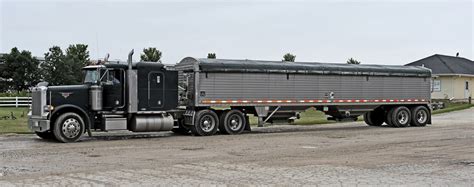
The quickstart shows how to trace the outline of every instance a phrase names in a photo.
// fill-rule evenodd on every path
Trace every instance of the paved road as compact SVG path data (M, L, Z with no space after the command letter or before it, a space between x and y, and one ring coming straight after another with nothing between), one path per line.
M84 138L80 143L64 144L43 141L31 135L0 136L0 186L19 185L158 185L210 185L230 184L259 185L398 185L437 185L470 186L474 185L474 108L465 110L434 116L434 124L426 127L395 128L381 127L369 127L360 122L307 126L275 126L263 128L254 128L252 133L235 136L221 135L210 137L176 136L170 133L134 134L128 133L122 136L107 134L97 134L91 138Z

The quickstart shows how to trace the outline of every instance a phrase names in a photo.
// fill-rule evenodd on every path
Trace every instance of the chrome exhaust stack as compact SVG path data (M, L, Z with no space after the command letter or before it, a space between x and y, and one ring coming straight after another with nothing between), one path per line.
M128 61L127 79L128 99L128 112L129 114L134 113L136 113L138 109L137 89L137 71L133 70L132 59L134 52L133 48L129 53L127 63Z
M128 70L132 70L132 59L134 52L133 48L130 52L129 52L127 61L128 65Z

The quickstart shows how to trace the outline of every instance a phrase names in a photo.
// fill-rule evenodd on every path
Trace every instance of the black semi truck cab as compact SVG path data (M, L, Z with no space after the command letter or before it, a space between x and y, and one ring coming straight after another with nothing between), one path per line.
M178 94L177 71L169 69L161 63L145 62L132 63L129 58L129 64L111 63L83 67L84 76L83 85L49 86L45 83L41 83L31 91L33 101L29 115L29 127L39 136L45 138L53 138L63 142L73 142L80 138L83 133L95 130L109 131L114 130L127 130L138 132L172 130L176 122L173 116L185 112L178 109Z

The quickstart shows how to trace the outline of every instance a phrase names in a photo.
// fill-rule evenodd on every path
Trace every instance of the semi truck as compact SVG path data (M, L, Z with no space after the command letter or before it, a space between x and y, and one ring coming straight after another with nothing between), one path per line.
M127 62L110 62L99 65L90 65L83 68L84 76L82 85L68 85L52 86L45 82L40 83L32 89L32 103L28 123L29 128L41 138L56 140L60 142L77 142L86 132L90 137L92 132L123 130L139 132L171 131L184 134L191 133L196 136L208 136L216 134L238 134L250 130L249 115L258 118L258 126L279 121L290 121L300 118L299 113L311 108L324 112L331 121L355 120L362 115L366 125L379 126L386 124L391 127L424 126L431 123L430 94L430 85L431 71L423 67L383 65L362 65L327 63L216 59L207 59L188 57L173 66L154 62L132 62L133 50L129 53Z

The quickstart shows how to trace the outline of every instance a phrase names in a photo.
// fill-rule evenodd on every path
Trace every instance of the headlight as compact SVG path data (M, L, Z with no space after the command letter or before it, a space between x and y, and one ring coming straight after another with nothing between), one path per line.
M50 105L45 105L44 108L45 111L50 111L54 110L54 106Z

